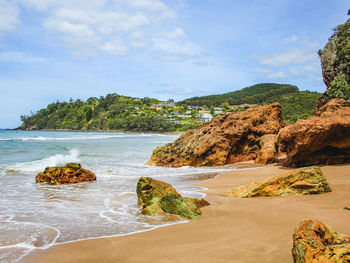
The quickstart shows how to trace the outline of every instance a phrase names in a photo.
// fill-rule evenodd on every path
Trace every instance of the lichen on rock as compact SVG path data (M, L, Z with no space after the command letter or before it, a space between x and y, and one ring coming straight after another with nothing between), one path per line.
M159 215L166 213L174 214L183 217L190 219L194 219L198 217L201 213L200 208L210 204L205 200L200 198L192 198L182 197L170 184L147 177L141 177L137 183L137 187L138 205L140 206L142 214L154 216Z
M295 263L317 263L315 262L333 263L350 262L350 237L338 233L331 227L317 220L303 220L295 230L293 237L293 242L292 255Z
M46 167L44 171L39 173L36 177L36 183L47 183L56 185L61 184L68 184L96 181L96 175L92 172L81 167L81 164L77 163L68 163L63 167Z
M287 196L288 195L305 195L326 193L332 191L324 175L319 167L309 167L295 170L288 171L277 176L264 180L252 183L227 192L235 197L243 198L258 197Z

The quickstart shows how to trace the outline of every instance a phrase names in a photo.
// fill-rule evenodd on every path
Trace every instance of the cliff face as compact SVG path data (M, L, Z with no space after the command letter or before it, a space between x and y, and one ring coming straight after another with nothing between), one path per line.
M326 84L327 90L319 100L318 105L318 109L324 105L333 98L337 98L350 99L350 19L343 24L336 27L334 34L330 37L329 41L323 49L319 51L319 55L321 59L321 64L324 83Z
M153 154L147 164L170 167L180 167L185 165L192 166L216 166L234 163L240 161L255 160L260 150L260 141L261 137L267 134L277 134L281 128L285 126L282 117L281 107L278 102L273 104L259 107L255 107L243 112L227 114L216 118L208 123L204 124L194 131L189 131L173 142L157 148L153 152Z

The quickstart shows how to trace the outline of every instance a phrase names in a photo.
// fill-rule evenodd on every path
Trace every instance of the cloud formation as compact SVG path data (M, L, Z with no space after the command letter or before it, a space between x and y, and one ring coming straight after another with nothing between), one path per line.
M272 79L281 80L293 77L301 78L310 77L314 80L317 79L321 79L319 58L315 49L321 44L301 39L299 36L293 35L292 36L282 39L280 48L283 50L273 53L252 54L251 58L257 62L258 66L255 68L246 69L249 72L259 73L267 79ZM293 44L293 48L289 48L290 44Z
M19 16L19 10L18 6L14 3L6 0L0 0L0 32L12 31L16 29L20 23Z
M65 48L70 49L73 57L84 57L95 56L102 52L115 56L120 56L131 53L133 49L147 49L152 52L154 58L167 61L186 61L198 56L201 48L196 44L188 40L185 31L175 24L176 12L161 0L72 0L68 1L58 0L19 0L15 3L11 3L5 0L0 0L0 15L6 12L6 22L0 22L0 32L15 30L19 23L19 11L24 7L29 10L34 10L42 14L41 26L55 38L59 39ZM163 25L163 21L167 21L167 25Z

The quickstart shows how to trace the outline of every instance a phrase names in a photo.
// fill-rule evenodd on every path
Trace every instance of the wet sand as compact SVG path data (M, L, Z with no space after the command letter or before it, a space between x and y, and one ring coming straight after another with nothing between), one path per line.
M227 190L258 180L268 178L279 174L288 169L277 166L269 166L247 170L242 170L226 173L214 179L200 183L200 186L206 187L207 200L213 205L203 208L203 215L197 219L185 224L179 224L156 229L151 231L118 237L94 239L57 245L45 250L36 250L20 262L29 263L82 262L86 263L147 262L157 263L170 262L269 262L273 263L286 262L293 262L291 253L292 243L292 236L295 228L302 219L316 219L332 226L341 233L350 235L350 211L342 208L350 206L350 165L337 165L321 167L332 189L331 193L307 196L273 197L244 199L234 198L225 194Z

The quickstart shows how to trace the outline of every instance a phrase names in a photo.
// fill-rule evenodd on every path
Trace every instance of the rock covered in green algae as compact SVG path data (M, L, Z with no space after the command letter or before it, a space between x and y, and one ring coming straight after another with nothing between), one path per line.
M61 184L69 184L96 181L96 175L92 172L88 170L82 168L79 163L68 163L63 167L46 167L44 171L39 173L36 177L36 183L47 183L56 185Z
M209 205L209 203L203 199L197 198L192 198L182 197L170 184L147 177L141 177L137 184L137 188L138 204L141 208L141 213L147 215L158 215L166 213L175 214L189 219L193 219L201 214L200 208Z
M295 170L288 171L277 176L269 179L252 183L230 191L228 193L236 197L244 198L264 196L277 196L296 195L300 195L319 194L328 192L332 191L324 175L319 167L309 167L307 168L302 168Z
M350 237L337 233L334 229L319 221L315 220L303 220L296 229L293 235L293 243L292 254L295 263L331 263L350 262Z

